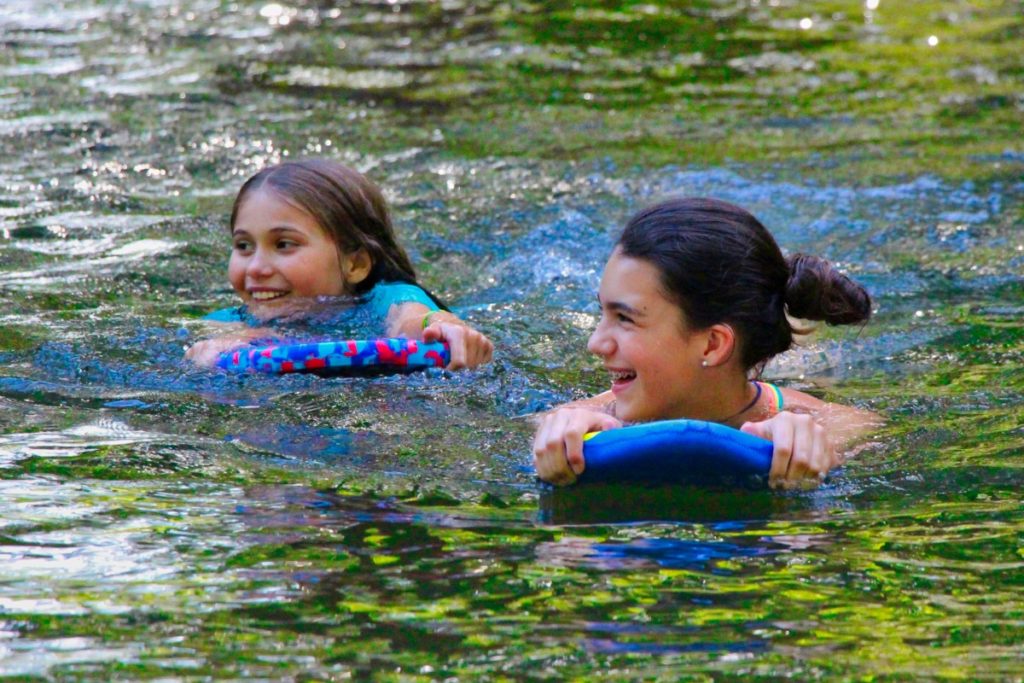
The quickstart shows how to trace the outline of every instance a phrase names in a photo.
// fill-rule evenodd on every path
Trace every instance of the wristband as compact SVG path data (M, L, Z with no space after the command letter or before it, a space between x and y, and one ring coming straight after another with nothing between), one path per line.
M422 320L422 325L421 329L426 329L430 324L430 320L433 315L442 311L435 310L429 312L425 314Z

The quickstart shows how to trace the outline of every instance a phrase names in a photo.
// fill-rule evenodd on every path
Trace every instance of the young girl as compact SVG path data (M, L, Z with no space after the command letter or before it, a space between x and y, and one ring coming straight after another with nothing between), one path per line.
M759 375L767 360L791 347L795 330L787 316L838 324L861 323L869 318L872 304L866 291L818 257L798 254L785 258L768 230L749 212L720 200L687 198L667 201L642 211L630 220L605 267L598 295L602 316L587 348L602 359L611 381L611 391L555 410L541 417L534 441L535 465L540 478L559 485L572 483L586 468L581 445L585 433L617 428L628 422L683 418L720 422L772 441L775 447L769 477L772 486L791 486L806 482L818 483L840 460L833 443L843 443L879 421L875 414L825 402L801 392L750 379Z
M434 297L417 285L414 270L405 250L398 244L382 192L357 171L328 160L308 160L284 163L264 169L245 182L235 200L229 224L233 245L228 268L228 278L242 301L242 306L215 312L206 319L234 324L230 333L194 344L185 355L198 364L212 367L221 353L274 334L274 330L240 325L250 319L262 322L289 317L312 307L319 297L356 296L362 313L381 321L382 334L449 343L451 355L449 369L471 368L491 360L493 346L486 337L443 308Z

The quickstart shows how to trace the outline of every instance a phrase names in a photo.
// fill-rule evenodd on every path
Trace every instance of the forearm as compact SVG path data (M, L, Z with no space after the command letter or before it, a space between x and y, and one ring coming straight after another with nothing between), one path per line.
M843 452L849 449L873 431L884 425L885 421L884 417L874 412L853 407L834 403L826 403L815 413L815 419L828 430L837 450Z
M534 414L528 417L531 421L538 423L547 416L561 409L580 409L601 412L614 417L613 411L614 397L611 391L607 391L600 394L556 406L546 411Z
M432 310L419 303L408 303L395 306L389 314L387 328L387 335L392 336L398 336L413 339L421 338L423 331L427 325L437 322L445 322L466 325L461 319L451 312L440 310Z
M793 412L809 414L826 429L837 450L844 451L862 439L868 434L884 424L884 418L874 412L846 405L824 401L803 392L790 389L783 389L785 400L785 409Z

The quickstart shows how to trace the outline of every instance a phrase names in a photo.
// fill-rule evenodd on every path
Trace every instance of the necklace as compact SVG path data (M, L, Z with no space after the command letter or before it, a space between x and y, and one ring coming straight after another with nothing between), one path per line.
M755 387L755 395L753 399L741 409L737 412L726 418L717 422L724 424L728 422L749 410L757 404L762 394L762 388L761 383L755 380L749 380ZM614 399L605 407L605 411L612 416L616 418L616 403L618 402Z
M754 398L739 411L721 421L723 423L727 423L749 410L757 404L762 394L762 388L760 383L755 380L750 380L754 385L756 390Z

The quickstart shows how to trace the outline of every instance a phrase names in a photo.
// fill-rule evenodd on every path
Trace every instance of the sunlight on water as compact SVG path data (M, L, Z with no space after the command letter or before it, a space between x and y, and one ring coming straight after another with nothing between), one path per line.
M13 0L0 16L5 56L0 70L0 448L0 670L11 676L84 680L175 678L591 678L602 675L631 680L756 676L774 678L1019 678L1021 487L1024 470L1021 183L1019 13L995 1L954 9L870 0L846 8L772 1L638 4L444 2L330 3L198 0L117 4L72 0L55 7ZM786 250L822 253L870 288L877 314L863 329L824 329L769 365L767 376L823 396L884 412L889 422L817 491L781 493L720 487L539 487L530 466L531 413L607 388L607 375L584 348L598 313L594 295L604 262L625 219L639 207L674 194L717 196L759 215ZM200 315L236 303L225 277L230 203L241 181L266 164L309 155L330 156L363 171L382 186L423 282L498 344L495 363L471 372L364 378L234 376L197 370L183 360L184 347L210 333ZM318 319L294 326L297 334L323 333L345 316L329 306Z

